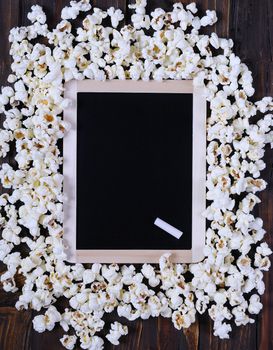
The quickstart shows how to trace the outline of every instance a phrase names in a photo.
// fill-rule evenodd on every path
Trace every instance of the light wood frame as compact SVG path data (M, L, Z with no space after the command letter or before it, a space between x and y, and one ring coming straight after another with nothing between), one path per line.
M86 79L81 81L73 80L65 84L65 98L69 98L72 102L70 106L64 110L64 120L71 124L71 129L64 139L63 153L64 159L63 169L64 179L64 194L67 199L64 203L64 240L67 247L68 257L68 261L72 262L91 263L97 262L102 263L157 263L161 255L167 252L172 254L171 261L179 263L187 263L200 261L204 258L203 249L205 242L206 221L202 214L206 207L206 100L203 89L194 86L192 80L170 80L161 82L153 81L109 80L104 82ZM100 92L165 93L189 93L193 94L193 160L192 164L193 168L192 195L192 249L186 250L76 250L76 194L77 140L77 92Z

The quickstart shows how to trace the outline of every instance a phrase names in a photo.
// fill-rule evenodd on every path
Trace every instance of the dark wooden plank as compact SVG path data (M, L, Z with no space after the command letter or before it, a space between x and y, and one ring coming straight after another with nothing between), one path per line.
M262 312L258 316L258 325L257 344L259 350L269 350L273 349L273 333L271 330L271 326L273 323L273 299L272 295L273 285L273 272L271 267L270 271L265 273L265 293L262 298L263 308ZM266 236L266 240L272 250L273 244L272 230L273 224L273 178L273 168L272 164L273 154L272 150L267 150L265 156L266 162L268 165L267 169L263 173L264 179L268 182L268 186L267 190L263 192L260 196L262 202L259 208L259 214L264 221L264 227L267 232ZM273 262L273 258L271 255L271 265Z
M188 329L184 329L184 332L183 330L186 339L187 345L187 349L191 350L195 350L200 349L200 323L197 315L197 319L195 323L191 325ZM181 347L181 349L184 349L184 347Z
M200 320L199 349L222 350L231 350L235 349L246 350L252 350L256 349L256 330L257 326L256 323L240 327L236 327L233 323L232 328L233 329L231 334L230 339L225 339L223 340L218 338L213 335L213 324L207 315L206 315L199 318Z
M139 349L156 350L157 348L157 319L153 318L148 320L142 321L140 320L137 322L138 326L135 330L135 337L136 335L135 341L137 338L137 342L131 342L129 338L129 333L126 340L124 337L122 348L120 349L124 350L129 349L135 349L133 348ZM130 333L130 324L128 324L129 331ZM114 346L113 349L111 350L114 350Z
M187 335L186 337L182 330L176 330L173 325L170 319L166 319L166 318L161 317L157 319L157 349L159 350L163 350L174 349L172 350L186 349L188 348ZM193 347L189 349L196 350L197 348L193 346ZM194 329L192 328L188 330L192 331Z
M9 54L10 42L9 44L8 38L10 29L19 25L20 21L19 0L12 1L0 1L0 29L1 37L0 64L0 86L10 85L7 82L7 78L10 73L11 58ZM18 298L19 293L11 294L13 293L6 293L0 284L0 306L13 306ZM6 271L4 264L0 262L0 275ZM0 122L0 126L2 126L3 119L1 116ZM12 158L8 155L5 161L10 161L8 160ZM0 193L2 193L3 189L0 183ZM3 159L0 157L0 164L3 164Z
M120 338L120 346L112 346L106 339L105 346L105 350L129 350L127 349L138 350L181 350L183 349L198 350L198 341L196 337L198 338L198 333L195 326L186 330L187 336L183 335L183 330L179 331L174 328L171 320L162 317L156 318L152 318L148 320L138 320L131 322L123 318L118 318L115 313L112 315L106 315L106 328L110 329L110 323L118 320L119 322L128 326L129 332L127 336Z
M253 65L257 61L268 61L272 59L270 37L272 37L272 33L273 29L272 24L272 19L270 13L272 10L272 1L268 1L266 0L261 3L254 0L243 0L239 1L235 0L231 0L231 9L232 13L230 31L231 36L236 43L236 48L240 54L240 58L245 62L252 62Z
M29 340L30 330L32 326L31 317L32 319L32 311L26 311L18 312L15 308L9 307L2 307L0 310L0 350L22 350L29 349Z
M6 80L8 75L10 71L11 58L9 54L9 45L8 38L9 32L11 28L19 25L19 0L15 0L11 1L0 1L0 29L1 37L0 64L0 86L6 84Z
M144 321L139 320L133 323L120 319L122 323L129 324L129 335L121 340L121 345L115 349L169 349L222 349L240 348L242 350L255 349L264 350L273 348L273 336L269 329L272 323L273 313L272 297L270 293L273 282L273 274L272 270L265 274L266 290L263 300L264 309L256 324L238 328L234 327L231 340L221 341L213 336L212 323L207 316L203 317L190 328L183 333L174 329L170 320L161 318ZM207 9L216 9L219 22L207 31L214 30L221 36L231 36L235 41L235 51L243 61L247 63L253 72L254 85L257 91L254 97L259 98L273 93L272 85L273 81L272 47L273 29L272 21L273 9L271 0L265 0L261 2L253 0L196 0L201 15ZM9 71L10 59L8 54L9 46L7 39L9 29L14 26L28 23L26 15L32 4L39 4L44 7L49 20L49 25L54 26L59 20L62 8L68 4L70 0L0 0L0 30L2 37L0 56L0 83L4 84ZM19 313L13 308L0 308L0 348L5 350L14 349L14 345L18 338L13 335L21 333L20 327L28 334L29 324L23 317L30 317L28 313ZM25 346L16 344L16 349L49 349L47 348L62 349L58 339L62 336L62 329L58 327L54 331L41 334L31 331L31 343L25 342ZM259 214L264 220L265 228L268 232L266 239L272 248L272 239L271 235L273 224L272 220L273 204L272 186L261 194L262 202L259 207ZM111 6L125 10L126 1L110 0L95 0L92 5L105 9ZM175 1L169 0L148 0L149 9L162 6L166 11L170 9ZM13 305L18 295L0 293L1 305ZM263 175L268 182L272 182L272 173L269 168ZM268 151L266 157L267 164L271 167L272 159L272 151ZM6 324L10 319L15 327L7 327L2 333L2 324ZM111 344L106 343L105 349L114 349ZM191 0L181 0L184 4L192 2ZM2 341L14 342L10 345ZM111 321L116 320L113 314ZM19 326L18 319L22 320Z
M272 22L273 6L272 1L264 1L262 7L260 2L250 0L237 2L239 1L234 0L231 7L233 15L231 19L230 31L231 35L235 42L235 51L244 62L247 63L253 74L255 93L255 98L258 99L268 95L273 95L273 74L272 51L272 45L273 29ZM255 347L260 350L268 350L273 348L273 336L270 327L273 321L273 302L272 298L273 276L273 272L271 268L270 272L265 273L265 282L266 286L265 293L262 299L265 308L257 318L257 335ZM269 184L267 189L259 195L262 201L258 208L258 215L264 220L264 228L268 232L265 239L272 249L273 245L272 234L273 222L272 218L273 202L272 163L273 151L268 149L265 158L267 169L263 172L262 176Z
M126 11L126 0L94 0L91 2L93 7L97 7L103 9L103 10L107 10L109 7L113 7L117 9L121 9L123 12L124 14Z
M256 90L255 98L258 99L264 96L273 94L272 79L272 59L270 43L270 37L272 37L272 26L268 25L272 22L272 1L265 6L261 6L261 3L247 0L239 1L233 0L230 4L230 23L229 27L230 37L235 41L235 52L249 67L253 73L254 82L254 86ZM272 324L273 309L271 293L273 276L272 271L265 274L266 290L263 298L264 308L256 323L248 326L233 329L230 340L221 341L212 336L211 322L201 322L200 331L200 344L201 348L220 349L232 349L236 344L236 348L245 349L272 349L272 335L269 329L269 325ZM273 224L272 221L273 195L271 186L260 195L262 202L259 206L258 213L264 221L265 228L268 232L272 231ZM272 182L272 173L271 171L273 151L268 149L266 160L268 167L263 176L268 183ZM272 239L269 233L266 238L266 240L272 248Z

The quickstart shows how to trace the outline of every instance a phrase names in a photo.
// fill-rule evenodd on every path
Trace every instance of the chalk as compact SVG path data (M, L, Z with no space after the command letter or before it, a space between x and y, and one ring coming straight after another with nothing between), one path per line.
M171 235L178 239L182 236L183 232L177 229L171 225L167 223L159 218L157 218L154 223L157 226Z

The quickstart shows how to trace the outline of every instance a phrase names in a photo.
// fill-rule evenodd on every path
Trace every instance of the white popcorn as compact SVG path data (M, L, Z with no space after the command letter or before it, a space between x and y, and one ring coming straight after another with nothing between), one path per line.
M73 350L75 346L77 339L77 338L74 334L73 336L65 335L64 335L60 340L62 344L65 348L69 350Z
M83 273L83 283L85 284L89 284L93 282L95 280L96 274L91 270L86 269Z
M160 279L156 275L154 269L151 265L147 264L144 264L142 267L141 271L144 276L144 277L148 279L148 282L150 286L155 287L160 283Z
M151 14L152 17L151 26L154 30L161 30L164 25L165 13L165 11L159 8L156 8Z
M133 14L131 18L133 25L135 29L139 29L143 28L148 29L150 28L150 19L148 15L146 15L135 13L137 14Z
M61 18L65 20L72 19L76 19L79 14L81 11L86 12L90 10L91 8L91 4L90 6L89 0L82 0L78 2L76 1L71 1L70 3L70 7L64 7L61 14Z
M186 9L190 11L194 14L198 11L196 5L196 3L194 2L191 3L186 6Z
M271 265L271 263L268 257L262 257L260 254L256 253L255 256L254 264L255 266L260 268L260 270L268 271Z
M61 316L60 314L54 306L50 306L46 312L45 311L45 315L39 315L34 317L33 322L33 326L36 331L40 333L45 332L43 331L48 330L50 331L54 328L56 323L61 321Z
M111 328L109 333L105 336L108 340L110 342L114 345L119 345L119 340L121 336L126 335L128 334L128 330L127 326L124 326L119 323L119 322L115 322L111 324Z
M45 24L46 20L46 16L41 6L37 5L33 5L31 8L31 12L29 12L27 16L29 20L33 23L37 21L38 22L41 24Z
M260 244L261 245L257 247L257 253L263 256L268 256L272 254L272 250L269 248L267 243L265 242L264 242Z
M88 335L84 335L80 337L81 344L81 348L83 349L94 350L103 350L104 346L103 347L104 342L103 341L100 337L96 336L92 337L88 337Z
M250 298L249 302L248 311L252 314L258 314L261 310L263 306L262 305L260 302L260 297L257 295L252 295Z
M176 329L180 330L183 328L187 328L191 325L191 321L189 315L185 314L181 314L179 311L175 311L172 315L172 321Z
M267 111L271 111L273 110L273 106L272 97L264 97L262 100L255 103L258 108L258 110L262 112L262 113L266 113Z
M220 339L227 339L229 338L229 334L231 331L231 327L230 325L226 323L216 322L214 325L214 334L215 336L219 336Z
M119 24L119 22L123 20L124 18L124 16L120 9L115 10L113 7L111 7L107 10L107 14L110 16L111 20L111 23L113 28L117 28Z
M128 6L130 9L134 9L137 14L145 14L146 10L145 7L146 9L147 4L147 0L136 0L135 3L136 4L131 4Z
M13 247L13 244L6 241L7 240L1 239L0 242L0 260L3 261L4 261L4 259L11 251Z
M217 12L208 10L206 12L206 16L202 17L201 20L201 26L206 26L215 24L217 22L217 18L216 13Z
M210 42L212 46L216 49L219 49L220 46L219 39L216 33L212 33L211 35Z

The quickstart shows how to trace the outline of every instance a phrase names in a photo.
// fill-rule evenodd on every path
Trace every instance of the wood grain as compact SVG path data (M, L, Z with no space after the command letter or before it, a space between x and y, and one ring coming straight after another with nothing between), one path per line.
M114 347L107 342L104 349L131 350L208 350L238 350L273 350L273 333L270 328L273 323L273 268L269 273L265 273L266 290L263 299L264 308L254 324L239 328L234 327L230 340L220 340L214 337L212 323L207 316L200 316L195 324L183 332L174 329L169 319L160 318L143 321L139 320L131 323L123 319L119 321L128 325L130 335L124 338L119 347ZM249 66L253 73L254 85L256 89L255 98L260 98L266 95L273 95L273 4L272 0L196 0L201 15L207 9L216 9L219 20L211 29L216 31L218 35L234 39L236 54ZM0 290L0 350L57 350L62 349L59 339L62 335L62 329L58 327L52 332L41 334L34 332L31 325L31 311L17 312L13 306L19 294L9 295ZM69 0L0 0L0 27L1 39L0 62L0 85L4 84L9 73L10 59L9 55L8 34L11 27L28 24L26 15L32 4L41 4L45 9L47 14L50 27L55 26L58 21L62 8L69 3ZM273 201L272 164L273 154L272 150L267 150L265 157L268 168L263 173L263 177L269 184L268 189L259 195L263 202L259 205L258 214L264 221L264 225L267 232L266 241L273 247L272 233L273 229ZM93 5L105 9L110 6L126 10L126 0L95 0ZM148 9L162 7L167 10L171 7L175 0L148 0ZM106 316L107 325L116 319L116 314ZM129 21L130 11L126 12L126 20ZM192 0L180 0L185 4L190 3ZM4 271L3 265L0 269L0 273Z
M26 311L18 312L15 308L11 307L0 307L0 350L9 350L30 349L30 335L32 324L31 320L32 316L32 311Z

